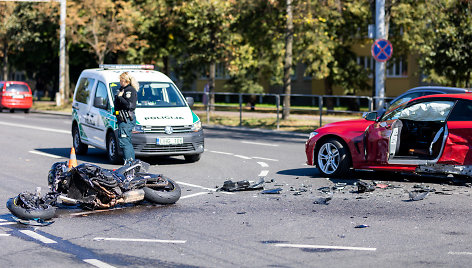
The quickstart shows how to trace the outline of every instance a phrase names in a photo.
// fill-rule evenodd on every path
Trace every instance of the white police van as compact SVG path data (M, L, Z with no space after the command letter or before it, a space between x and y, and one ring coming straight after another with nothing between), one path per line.
M74 94L72 108L72 127L73 145L77 154L86 154L89 146L106 150L109 160L114 164L122 162L122 152L118 145L117 134L117 121L114 115L114 98L120 88L119 77L122 72L129 72L139 83L138 98L135 112L137 125L133 130L132 141L136 157L164 155L183 155L187 162L197 162L204 150L204 136L201 122L199 118L190 108L193 104L193 98L189 97L185 99L175 84L164 74L154 70L154 65L101 65L99 69L85 69L79 77Z

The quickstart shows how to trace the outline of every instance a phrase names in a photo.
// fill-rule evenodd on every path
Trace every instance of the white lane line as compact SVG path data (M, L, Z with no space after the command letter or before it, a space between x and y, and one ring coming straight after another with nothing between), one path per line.
M262 170L258 176L260 177L264 177L268 175L269 171L267 170Z
M248 160L252 158L246 156L240 155L235 155L233 156L238 157L243 159L247 159Z
M7 220L3 219L0 219L0 222L8 221Z
M96 267L103 268L114 268L115 266L110 265L106 263L96 259L84 259L83 261L92 265Z
M280 161L276 159L266 158L254 156L251 158L257 159L271 161Z
M0 236L6 236L4 237L9 236L10 236L10 234L0 234Z
M71 131L62 130L58 129L46 128L34 126L32 126L21 124L17 124L6 122L4 122L0 121L0 125L4 125L16 127L20 127L32 129L45 131L52 132L60 133L65 134L71 134Z
M449 255L472 255L472 252L448 252Z
M59 158L63 158L63 157L51 154L41 152L37 151L29 151L29 153L36 154L49 157L59 159Z
M257 145L268 146L277 147L280 145L275 144L261 143L257 142L243 141L242 142L242 143L249 144Z
M203 186L187 183L179 181L175 181L179 184L185 185L186 186L198 188L203 189L210 191L216 191L216 189L208 188ZM227 192L222 192L220 193L229 194L233 194L235 193Z
M235 155L232 153L218 151L208 151L210 152L219 154L230 155Z
M0 226L5 225L9 225L18 224L15 222L2 222L1 224L0 222Z
M269 167L269 165L264 162L256 162L262 167Z
M335 246L314 245L292 244L273 244L273 246L279 247L298 248L318 249L331 249L350 250L370 251L375 251L376 249L377 248L357 247Z
M27 230L20 230L20 232L33 238L40 241L41 242L47 244L57 243L57 242L41 235L34 232L35 231Z
M186 240L167 240L151 239L147 239L127 238L108 238L100 237L96 237L92 240L99 241L112 241L131 242L143 242L162 243L168 243L181 244L186 243Z
M124 207L115 207L117 208L113 208L100 210L87 211L74 213L68 214L68 216L78 216L92 214L100 213L105 212L117 210L121 210L126 208Z
M193 197L201 195L208 194L208 192L200 192L198 193L192 194L180 197L180 199L184 199Z

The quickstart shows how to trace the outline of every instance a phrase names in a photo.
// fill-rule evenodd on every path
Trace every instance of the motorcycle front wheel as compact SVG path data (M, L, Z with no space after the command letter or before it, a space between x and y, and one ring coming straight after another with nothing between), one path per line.
M28 220L37 220L35 219L49 220L55 216L55 207L47 204L41 204L40 206L32 208L31 207L25 208L25 206L22 202L18 195L17 197L11 198L7 201L7 207L13 215L21 219Z
M174 204L180 199L181 195L181 188L177 183L170 179L164 176L160 176L169 183L164 187L161 186L157 187L148 186L143 188L145 194L144 198L148 201L159 204Z

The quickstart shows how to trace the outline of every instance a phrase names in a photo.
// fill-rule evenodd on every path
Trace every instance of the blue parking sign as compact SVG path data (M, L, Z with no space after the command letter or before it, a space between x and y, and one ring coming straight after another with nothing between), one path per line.
M393 47L391 43L388 40L384 39L377 39L373 44L371 50L372 55L376 61L380 62L384 62L388 60L392 57L393 51Z

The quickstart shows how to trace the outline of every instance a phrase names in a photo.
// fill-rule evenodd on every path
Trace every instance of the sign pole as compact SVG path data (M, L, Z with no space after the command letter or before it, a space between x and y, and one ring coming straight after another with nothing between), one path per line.
M66 55L66 0L60 0L60 49L59 72L59 93L56 97L56 105L61 106L66 103L65 88L65 77Z
M385 78L386 62L375 61L375 87L376 105L376 109L384 106L385 90ZM385 39L386 35L385 30L385 0L376 0L376 17L375 15L376 28L375 39Z

